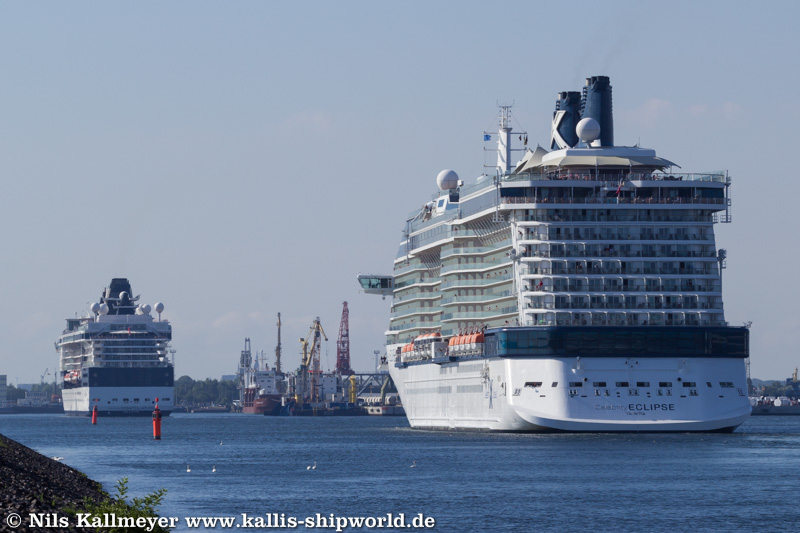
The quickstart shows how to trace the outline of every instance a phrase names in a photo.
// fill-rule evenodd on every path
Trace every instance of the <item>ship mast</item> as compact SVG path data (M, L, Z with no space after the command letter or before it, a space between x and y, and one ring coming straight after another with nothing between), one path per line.
M275 350L275 354L276 362L275 364L276 374L281 374L281 326L280 313L278 313L278 320L277 325L278 329L277 344Z
M512 129L510 122L510 110L513 105L500 105L500 125L498 133L497 150L497 168L502 175L507 174L511 167L510 162L511 153L510 136Z

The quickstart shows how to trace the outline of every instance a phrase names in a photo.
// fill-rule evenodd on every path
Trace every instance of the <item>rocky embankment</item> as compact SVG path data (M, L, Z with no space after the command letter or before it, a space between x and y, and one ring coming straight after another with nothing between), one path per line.
M95 501L101 501L108 497L102 490L100 484L90 479L84 474L70 467L36 452L0 434L0 531L26 532L31 531L66 532L95 532L93 528L75 528L75 519L66 510L83 511L83 500L87 497ZM61 517L68 516L70 527L58 527L55 519L51 521L52 527L30 527L29 516L32 513L50 514L55 513ZM7 520L8 516L13 513L20 515L22 522L18 527L11 528Z

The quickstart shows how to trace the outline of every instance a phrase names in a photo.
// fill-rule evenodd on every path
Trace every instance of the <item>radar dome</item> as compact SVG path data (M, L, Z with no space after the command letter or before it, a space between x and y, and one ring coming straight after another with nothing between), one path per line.
M437 184L441 191L455 189L459 186L458 185L459 179L457 174L454 170L446 169L440 172L437 177Z
M151 311L152 307L148 304L144 304L141 308L144 315L148 315Z
M585 118L579 121L576 127L576 132L579 138L584 142L588 144L599 138L600 134L600 125L596 119L588 117L590 118Z
M90 309L93 314L97 314L98 313L100 308L100 304L96 302L95 302L91 305Z
M109 311L109 306L106 304L104 303L99 306L99 314L102 315L106 315Z
M157 303L156 303L154 308L157 313L159 313L163 312L164 308L164 304L160 302L159 302Z

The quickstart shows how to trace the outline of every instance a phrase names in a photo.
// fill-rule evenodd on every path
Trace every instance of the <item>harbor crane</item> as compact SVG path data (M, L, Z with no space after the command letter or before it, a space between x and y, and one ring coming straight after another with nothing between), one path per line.
M278 330L277 335L277 344L275 350L275 369L277 374L281 374L281 350L282 352L281 343L281 316L280 311L277 315L278 320L277 325Z
M304 338L300 338L303 355L300 370L300 378L296 393L296 401L303 404L308 394L310 402L315 402L320 401L319 394L319 380L321 372L320 365L320 359L321 337L327 342L328 339L321 325L319 317L317 317L312 324L308 335Z
M355 372L351 369L350 362L349 335L349 313L348 304L345 300L343 303L343 308L337 344L337 351L336 372L340 375L353 375Z

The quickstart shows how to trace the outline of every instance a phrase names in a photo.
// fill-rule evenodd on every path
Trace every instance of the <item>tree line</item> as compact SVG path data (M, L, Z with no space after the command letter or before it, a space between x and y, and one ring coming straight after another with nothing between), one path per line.
M174 402L175 406L184 405L228 405L239 398L239 393L236 381L229 381L213 379L195 380L188 376L182 376L174 381Z
M237 382L213 379L195 380L188 376L183 376L174 381L174 405L229 405L240 397ZM56 384L50 383L32 384L31 391L46 391L48 401L53 395L61 397L61 390ZM15 387L12 383L7 385L7 400L13 403L25 397L25 389ZM0 398L0 405L3 399Z

